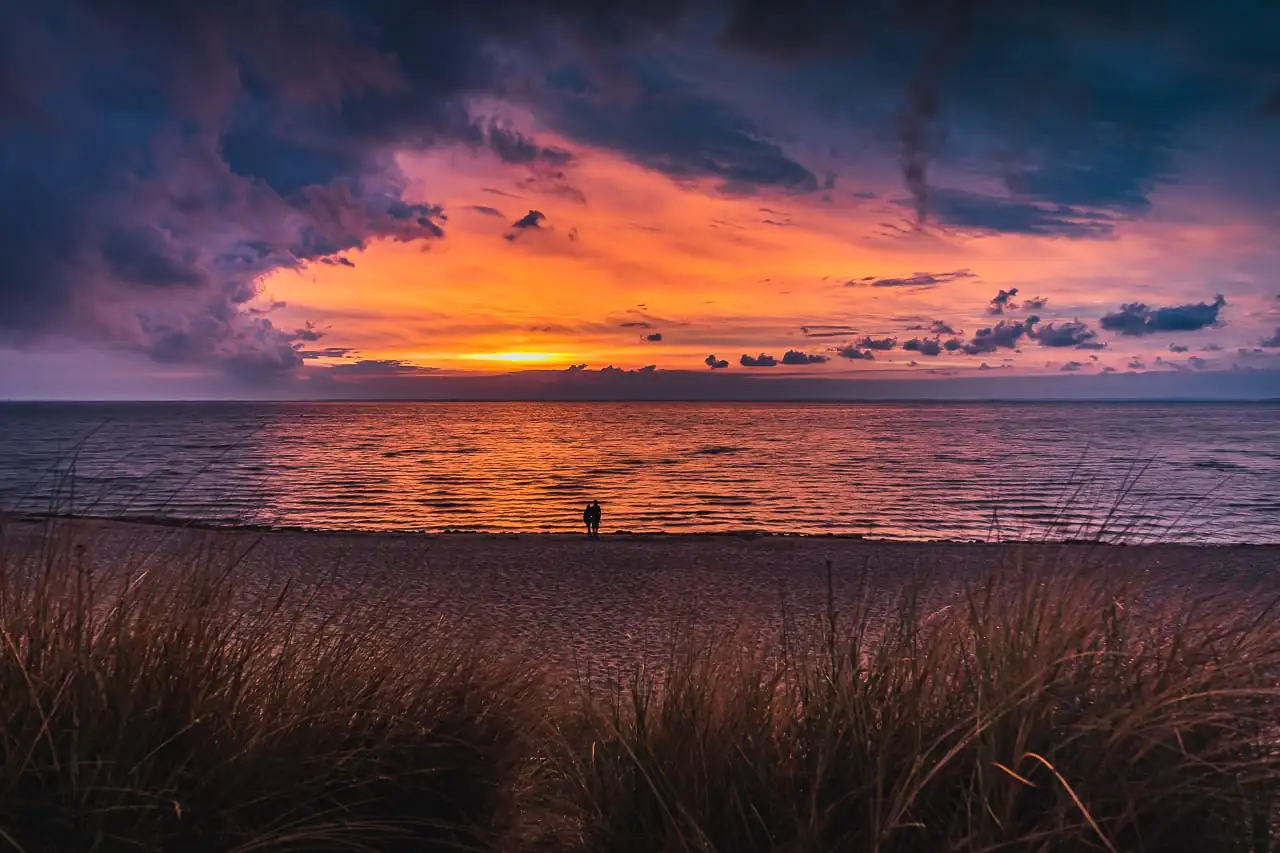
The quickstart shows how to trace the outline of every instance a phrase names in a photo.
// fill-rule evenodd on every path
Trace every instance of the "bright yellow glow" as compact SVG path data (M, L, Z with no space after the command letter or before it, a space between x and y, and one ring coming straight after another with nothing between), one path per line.
M468 354L461 354L457 357L461 359L521 363L545 363L563 360L568 357L561 353L533 352L520 352L472 353Z

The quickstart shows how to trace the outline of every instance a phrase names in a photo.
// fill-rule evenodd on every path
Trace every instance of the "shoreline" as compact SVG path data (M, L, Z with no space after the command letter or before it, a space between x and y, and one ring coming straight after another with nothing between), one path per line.
M38 561L49 530L59 553L72 554L92 571L133 575L201 568L234 572L244 594L253 599L291 585L308 589L323 612L393 611L422 626L424 637L442 631L461 640L523 650L558 673L592 672L592 680L611 685L638 666L662 668L675 638L692 637L699 643L721 642L741 631L773 639L792 629L819 626L832 603L841 614L866 613L876 622L892 619L905 591L912 589L939 607L955 602L968 586L996 578L997 588L1022 585L1038 573L1078 569L1121 581L1135 607L1213 593L1253 602L1280 598L1280 546L999 542L912 542L817 536L739 536L724 534L627 535L450 533L434 534L239 529L59 518L37 520L0 525L0 557L26 554Z
M513 539L525 537L573 540L588 538L581 532L564 529L488 530L480 528L408 529L386 528L336 528L265 524L156 516L101 516L84 514L0 512L0 524L34 525L54 521L60 522L235 534L289 534L316 537L388 538L407 539L462 538ZM1178 548L1211 551L1238 549L1274 549L1280 554L1280 542L1195 542L1155 540L1134 542L1070 538L1008 539L907 538L850 532L825 532L821 533L743 529L706 531L664 531L602 530L599 537L606 541L780 540L861 542L871 544L937 546L986 546L1043 548L1057 546L1121 548L1126 549Z

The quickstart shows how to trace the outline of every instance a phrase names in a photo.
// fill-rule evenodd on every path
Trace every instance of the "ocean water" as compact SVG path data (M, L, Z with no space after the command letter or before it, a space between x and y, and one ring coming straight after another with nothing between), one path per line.
M834 533L900 539L1046 539L1103 537L1111 540L1280 543L1280 405L1019 403L889 404L506 403L247 404L0 404L0 509L349 530L578 531L585 502L599 499L607 531Z

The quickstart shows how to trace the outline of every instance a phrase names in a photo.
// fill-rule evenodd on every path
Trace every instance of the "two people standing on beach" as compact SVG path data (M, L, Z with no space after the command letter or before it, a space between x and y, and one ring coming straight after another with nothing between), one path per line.
M593 501L584 508L583 519L589 537L598 537L602 511L598 501Z

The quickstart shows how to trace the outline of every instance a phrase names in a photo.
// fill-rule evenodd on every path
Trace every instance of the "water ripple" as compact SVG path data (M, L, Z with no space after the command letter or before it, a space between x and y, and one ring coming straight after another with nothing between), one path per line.
M1264 405L1082 404L751 405L747 404L204 404L0 405L0 508L342 529L577 530L586 500L603 502L606 530L837 532L912 539L1073 538L1094 534L1105 521L1129 537L1211 542L1279 542L1280 407Z

